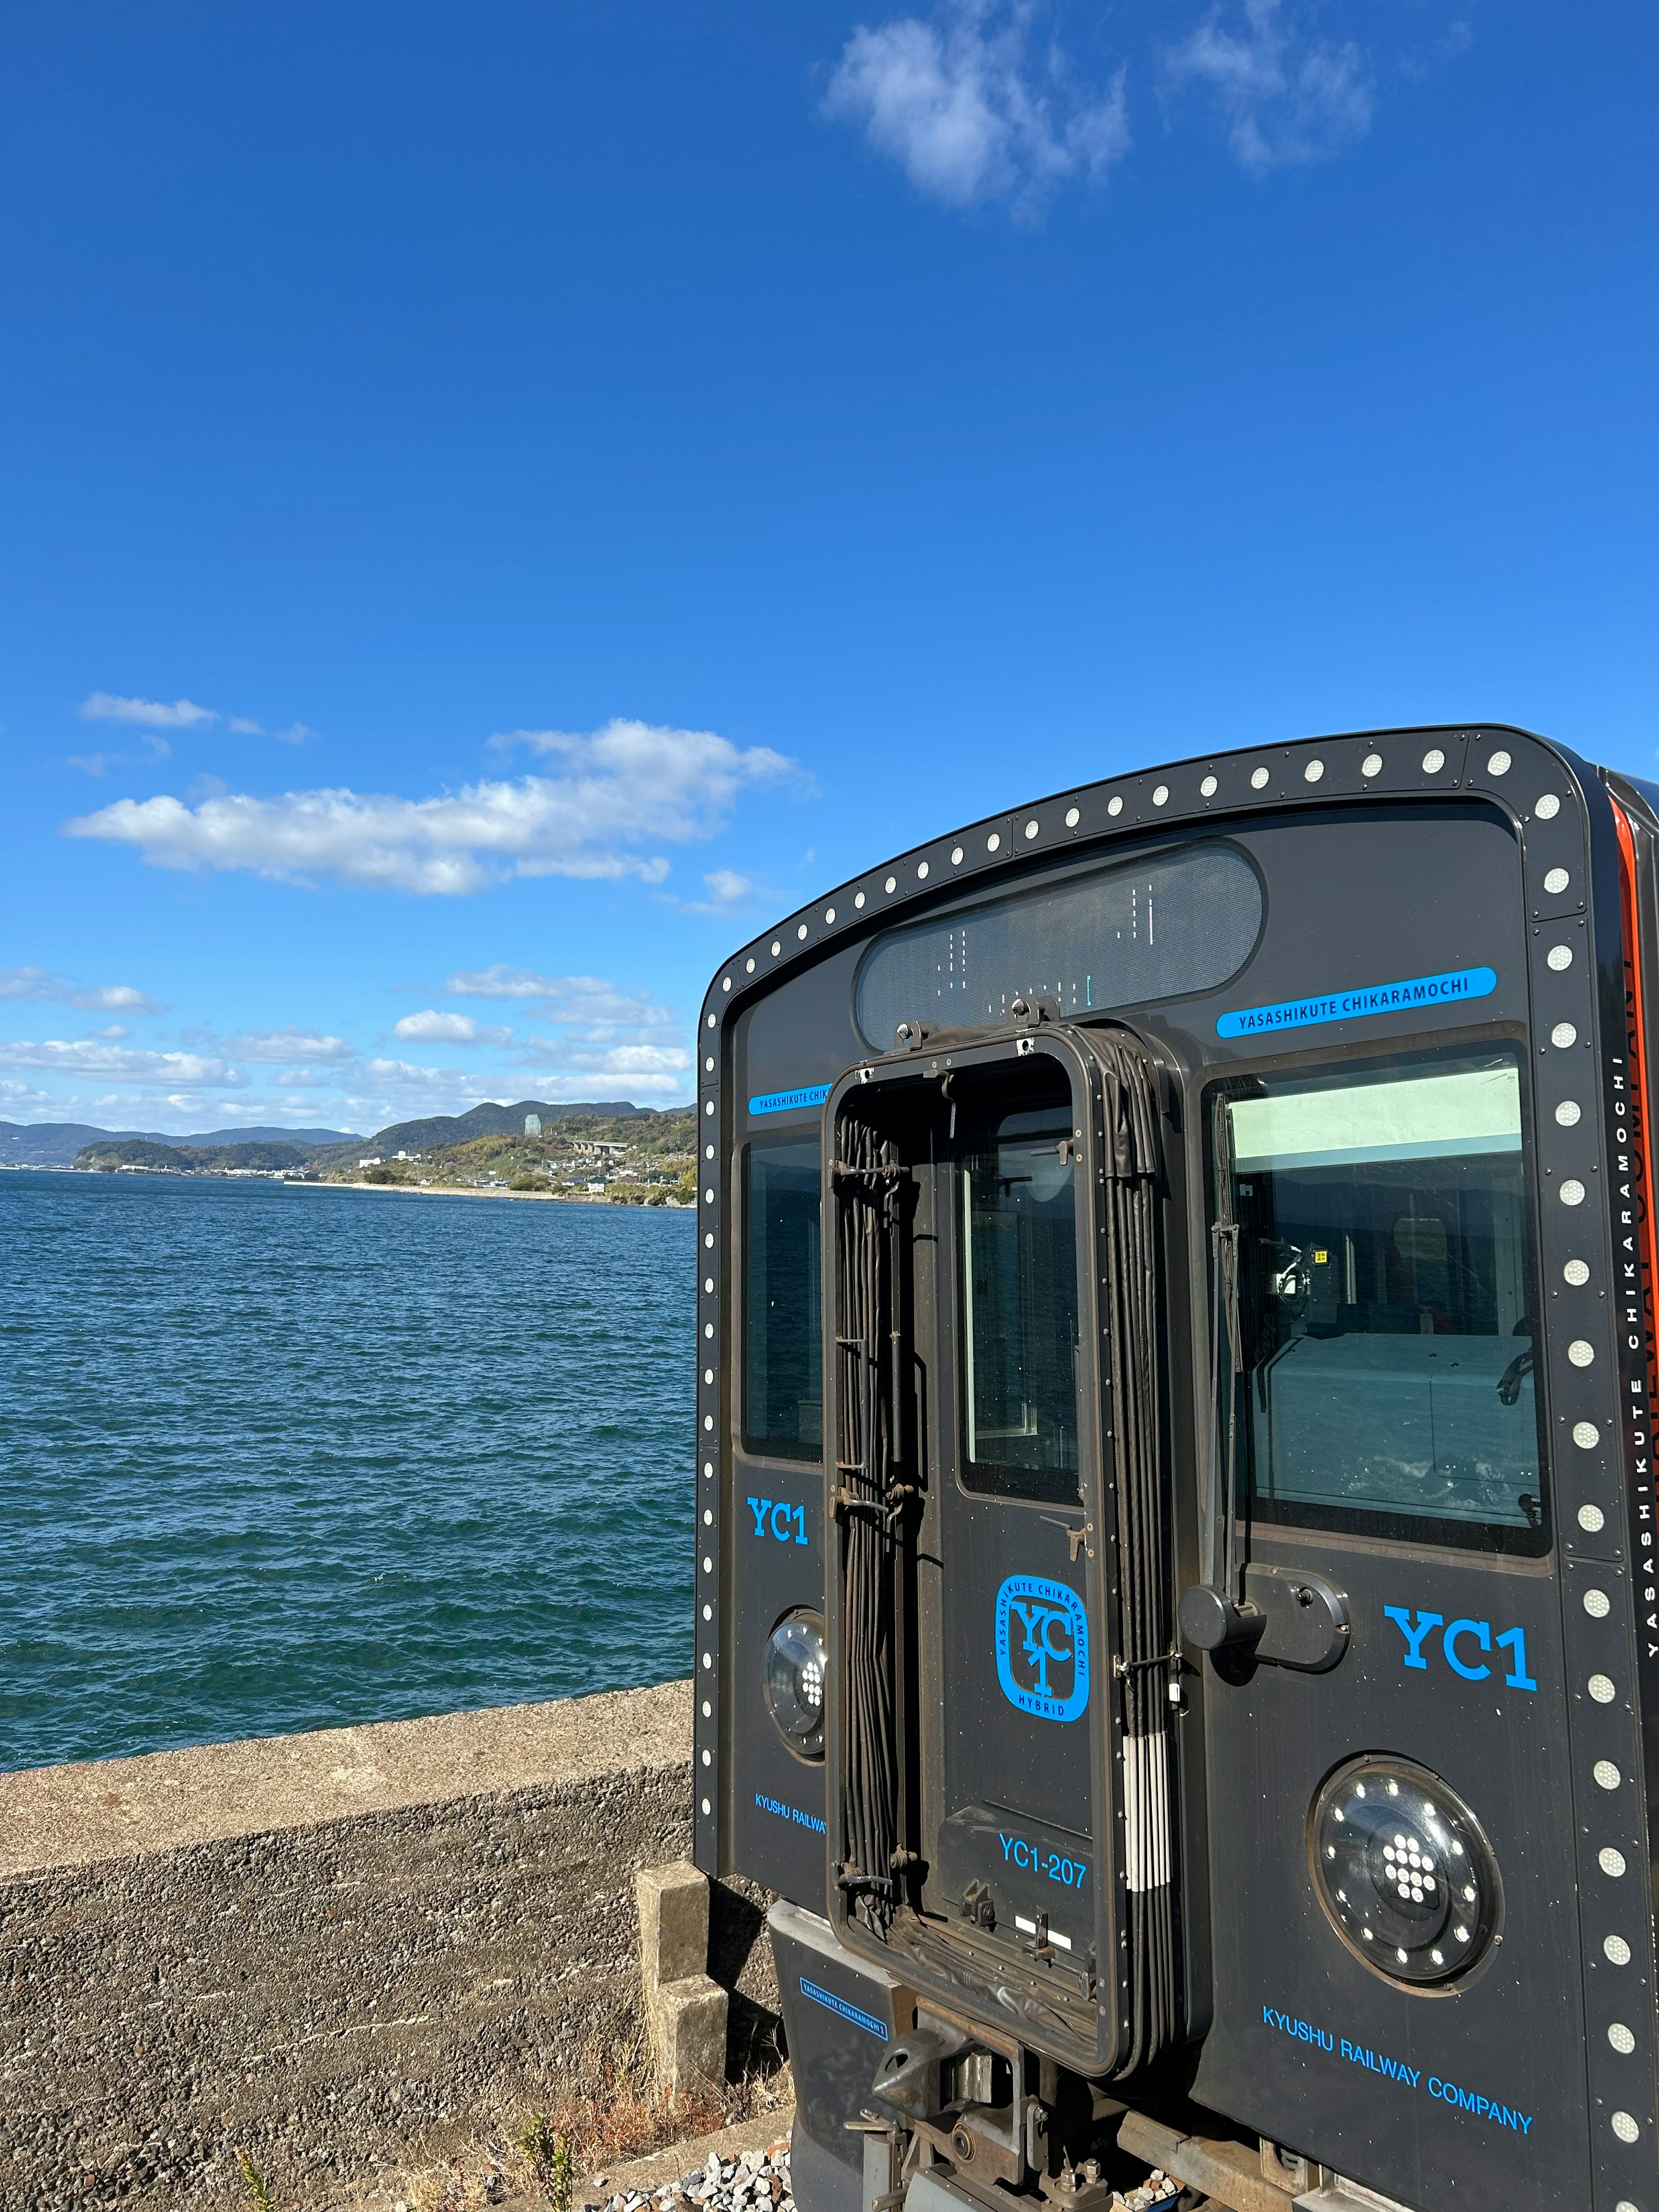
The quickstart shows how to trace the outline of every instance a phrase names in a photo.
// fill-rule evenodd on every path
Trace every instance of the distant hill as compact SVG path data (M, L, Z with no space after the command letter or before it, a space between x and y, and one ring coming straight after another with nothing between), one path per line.
M91 1126L74 1123L46 1123L24 1126L0 1121L0 1164L42 1167L66 1167L71 1164L77 1152L89 1143L129 1138L138 1133L111 1132Z
M138 1140L172 1146L209 1147L252 1142L277 1142L303 1146L309 1152L323 1146L363 1142L353 1133L326 1129L253 1127L179 1136L159 1133L109 1129L75 1123L18 1124L0 1120L0 1165L69 1168L80 1151L89 1145Z
M240 1127L184 1135L158 1137L152 1139L173 1146L212 1147L259 1142L291 1144L309 1148L340 1143L356 1143L363 1141L357 1133L321 1128L307 1128L272 1125Z
M635 1116L649 1111L628 1102L550 1103L526 1100L507 1107L488 1101L458 1116L434 1116L391 1126L378 1132L366 1145L367 1151L386 1155L400 1150L421 1151L461 1143L475 1138L521 1133L526 1115L534 1114L544 1119L583 1116L617 1119Z
M259 1126L179 1135L152 1131L114 1130L76 1123L19 1124L0 1121L0 1165L70 1168L87 1148L140 1144L167 1147L171 1152L204 1152L261 1143L299 1149L294 1164L314 1159L330 1169L351 1164L366 1153L392 1157L398 1151L427 1152L483 1137L520 1135L526 1115L538 1115L544 1122L570 1118L619 1121L686 1110L641 1108L630 1102L548 1102L527 1099L508 1106L486 1101L459 1115L426 1117L389 1126L369 1138L340 1130Z
M71 1165L80 1171L114 1173L125 1170L204 1174L258 1170L356 1178L368 1145L381 1162L368 1173L370 1182L425 1180L471 1183L515 1176L590 1174L579 1147L587 1139L622 1139L644 1182L634 1202L643 1202L649 1188L658 1204L667 1187L659 1170L690 1151L696 1143L696 1108L641 1109L629 1103L538 1102L531 1099L506 1109L489 1101L460 1116L440 1116L392 1126L372 1138L319 1145L292 1140L312 1133L282 1133L278 1138L214 1144L139 1136L99 1135L75 1152ZM526 1137L523 1124L531 1115L559 1127ZM408 1167L398 1162L399 1152L410 1157Z
M300 1169L313 1154L313 1147L296 1143L251 1140L221 1146L188 1146L138 1139L92 1143L76 1154L73 1164L78 1170L114 1171L125 1166L177 1172L245 1170L278 1170Z

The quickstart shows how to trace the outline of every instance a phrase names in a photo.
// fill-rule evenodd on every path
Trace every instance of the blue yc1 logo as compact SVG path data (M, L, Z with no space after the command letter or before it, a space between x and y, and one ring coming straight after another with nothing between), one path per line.
M1495 1669L1477 1655L1508 1653L1509 1660L1499 1666L1505 1686L1535 1692L1539 1685L1528 1674L1524 1631L1518 1626L1495 1635L1491 1622L1464 1616L1449 1621L1439 1613L1419 1609L1414 1620L1410 1608L1386 1604L1382 1611L1400 1630L1406 1641L1403 1663L1406 1668L1429 1671L1430 1661L1425 1645L1431 1653L1437 1644L1445 1663L1456 1676L1474 1683L1488 1679Z
M805 1512L804 1507L750 1495L746 1501L754 1518L754 1533L758 1538L769 1533L776 1540L805 1545L809 1541L805 1532Z
M996 1595L995 1645L999 1682L1008 1700L1026 1714L1065 1723L1077 1718L1086 1707L1090 1684L1088 1625L1081 1599L1066 1585L1040 1577L1017 1575L1004 1581Z

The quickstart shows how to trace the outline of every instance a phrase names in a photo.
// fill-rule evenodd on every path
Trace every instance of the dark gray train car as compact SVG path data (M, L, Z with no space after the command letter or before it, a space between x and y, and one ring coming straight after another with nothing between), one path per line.
M1647 1133L1657 984L1656 793L1516 729L1452 727L1348 735L1188 762L1080 787L941 836L828 894L724 964L699 1015L697 1860L766 1883L799 2099L794 2173L804 2212L932 2212L1023 2200L1099 2212L1160 2171L1147 2203L1656 2212L1653 1844L1659 1673L1653 1518L1653 1213Z

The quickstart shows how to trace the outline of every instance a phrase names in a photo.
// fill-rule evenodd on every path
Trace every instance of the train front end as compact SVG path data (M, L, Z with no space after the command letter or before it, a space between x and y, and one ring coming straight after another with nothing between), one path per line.
M1656 902L1650 795L1526 732L1489 726L1361 734L1195 761L1083 787L943 836L842 888L739 952L714 978L700 1018L697 1861L767 1884L798 2095L794 2172L805 2212L945 2212L933 2199L1106 2211L1138 2186L1259 2212L1295 2204L1656 2212L1652 1807L1659 1795L1659 1648L1652 1522L1652 1213L1646 1139Z

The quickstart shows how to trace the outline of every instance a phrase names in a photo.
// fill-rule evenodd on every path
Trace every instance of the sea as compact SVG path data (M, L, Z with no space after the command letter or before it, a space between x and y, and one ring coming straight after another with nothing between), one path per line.
M696 1216L689 1211L289 1187L258 1181L12 1170L0 1173L0 1770L545 1698L672 1680L691 1671Z

